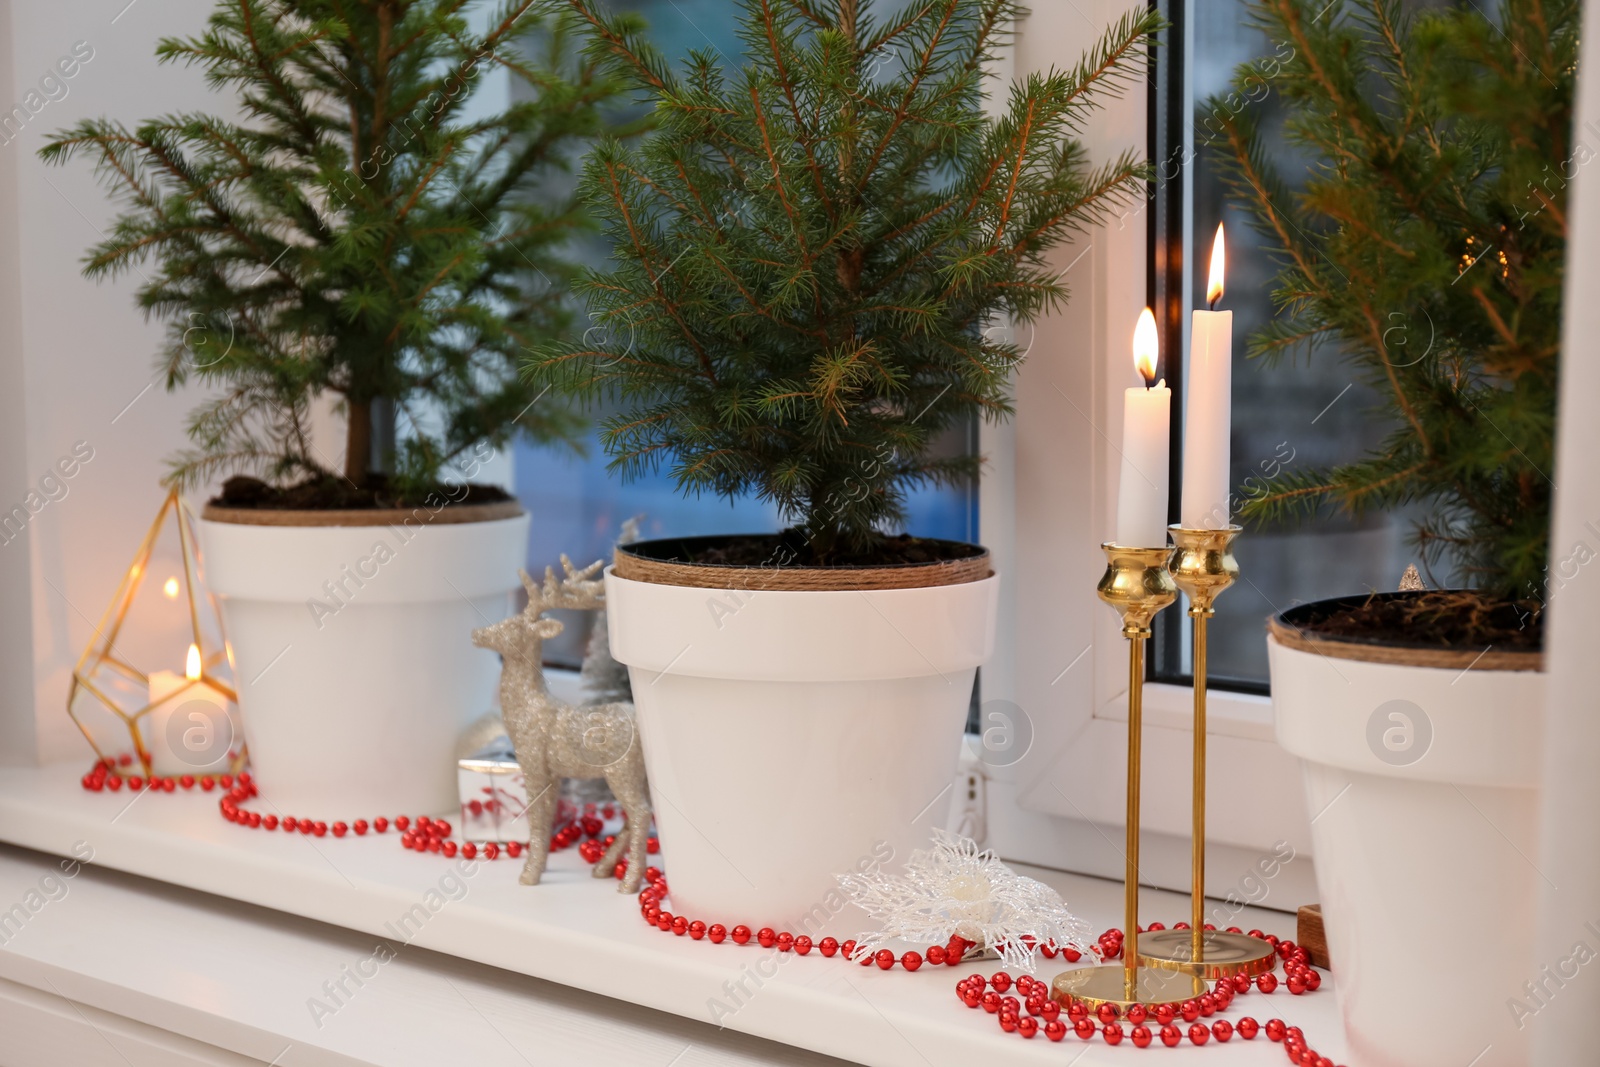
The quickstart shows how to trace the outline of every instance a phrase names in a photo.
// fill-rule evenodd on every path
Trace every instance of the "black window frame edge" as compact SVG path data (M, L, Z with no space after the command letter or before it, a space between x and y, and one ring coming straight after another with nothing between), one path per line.
M1183 282L1184 258L1188 246L1183 191L1183 170L1199 158L1188 156L1183 131L1184 115L1186 0L1151 0L1151 7L1165 16L1168 26L1150 46L1147 100L1147 157L1155 163L1153 180L1147 184L1147 220L1146 301L1155 315L1163 357L1161 370L1174 395L1169 452L1168 522L1179 522L1181 490L1184 397L1183 318L1190 306ZM1188 618L1182 611L1168 610L1156 616L1151 653L1145 670L1148 681L1190 686L1194 677L1182 664ZM1270 691L1267 683L1238 678L1209 677L1208 689L1266 695Z

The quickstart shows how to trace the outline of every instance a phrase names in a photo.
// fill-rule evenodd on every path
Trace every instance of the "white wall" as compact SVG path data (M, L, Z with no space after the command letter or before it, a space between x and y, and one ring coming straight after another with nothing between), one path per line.
M137 275L98 285L81 278L79 260L115 212L85 162L47 169L35 154L49 133L85 117L102 115L131 123L172 110L214 107L199 71L157 66L153 50L158 36L199 31L212 4L205 0L3 0L0 4L0 120L13 105L39 107L0 152L0 513L23 504L44 473L83 440L94 455L66 485L66 494L31 517L24 535L0 546L0 762L86 757L86 748L64 712L70 673L162 499L163 458L183 443L182 422L192 397L169 395L156 377L155 360L163 332L132 306ZM93 54L64 85L66 96L49 101L38 84L79 41Z
M232 99L208 90L200 70L155 62L157 39L201 33L215 0L0 0L0 164L0 521L15 507L37 506L21 534L0 545L0 764L88 758L87 749L64 709L72 672L163 498L167 457L186 444L183 423L197 394L168 394L156 366L165 333L160 323L146 322L134 306L137 272L98 285L81 276L81 259L116 213L87 159L47 168L35 154L50 133L89 117L105 117L129 124L174 111L233 112ZM186 642L179 613L171 612L118 641L140 669L178 668ZM332 464L343 464L343 418L324 401L313 419L318 447ZM81 441L94 457L40 508L39 481ZM489 108L510 96L506 72L490 67L478 106ZM75 49L89 57L73 74L42 89L39 81ZM509 487L514 483L508 453L496 459L478 478ZM14 103L22 118L4 122Z
M23 415L25 379L21 351L20 258L18 248L14 190L16 152L0 150L0 501L21 501L27 490L27 429ZM13 542L0 547L0 762L21 762L35 750L35 733L32 712L32 641L29 611L30 602L29 541L25 533ZM0 6L0 79L9 94L13 81L10 76L13 41L9 4Z
M1600 754L1600 697L1593 657L1600 634L1600 481L1600 422L1593 417L1600 391L1600 362L1593 351L1600 332L1600 307L1592 297L1600 283L1600 174L1589 164L1577 172L1570 199L1569 258L1565 289L1562 378L1555 479L1557 487L1551 549L1552 571L1547 644L1549 683L1544 726L1543 819L1538 866L1543 879L1537 935L1527 965L1527 978L1545 990L1536 1014L1523 1020L1532 1033L1535 1062L1539 1067L1594 1062L1600 1043L1600 965L1592 961L1600 948L1600 780L1593 763ZM1574 158L1591 162L1600 145L1600 37L1591 26L1583 41L1574 142L1585 147ZM1578 943L1587 946L1588 956L1573 961ZM1597 16L1595 4L1586 4L1586 22Z

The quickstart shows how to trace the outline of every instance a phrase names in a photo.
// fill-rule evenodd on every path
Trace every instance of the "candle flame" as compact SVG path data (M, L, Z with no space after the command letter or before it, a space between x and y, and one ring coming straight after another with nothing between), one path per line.
M1224 293L1225 249L1223 224L1219 223L1214 241L1210 263L1207 296L1208 306L1214 306Z
M169 599L176 599L179 593L179 584L176 576L167 578L163 586L163 593Z
M1154 383L1159 355L1159 336L1152 310L1147 306L1141 313L1137 322L1133 337L1133 353L1136 370L1143 378L1147 387Z
M189 647L186 659L185 672L186 677L191 681L200 679L202 675L202 664L199 650L196 644L192 643Z

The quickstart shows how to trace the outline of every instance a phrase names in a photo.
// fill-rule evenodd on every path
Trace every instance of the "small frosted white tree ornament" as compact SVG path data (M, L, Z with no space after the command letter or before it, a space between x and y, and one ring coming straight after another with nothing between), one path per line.
M849 897L881 926L881 931L859 937L854 958L869 954L891 939L943 944L954 934L997 955L1009 967L1033 973L1038 946L1048 944L1092 954L1092 932L1088 923L1072 914L1056 892L1038 881L1016 874L991 851L981 849L970 839L935 828L933 848L912 851L902 878L876 872L835 876Z
M582 662L580 676L585 704L600 704L632 700L631 685L627 667L617 662L610 654L607 614L602 606L596 613L587 648ZM641 516L635 516L624 521L614 546L629 544L639 540Z

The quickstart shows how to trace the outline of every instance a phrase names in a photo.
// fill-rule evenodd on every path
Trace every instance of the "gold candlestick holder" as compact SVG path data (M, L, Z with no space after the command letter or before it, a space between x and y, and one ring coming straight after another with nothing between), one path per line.
M1232 525L1222 529L1190 529L1175 524L1168 529L1174 545L1167 566L1175 585L1187 595L1193 630L1193 693L1194 721L1193 762L1191 930L1163 930L1145 935L1139 947L1141 961L1152 968L1191 974L1208 981L1241 974L1252 976L1272 970L1276 959L1271 944L1247 935L1204 930L1208 623L1214 614L1214 599L1235 582L1240 572L1231 547L1242 528Z
M1136 1003L1152 1006L1177 1004L1205 993L1203 980L1187 972L1141 966L1140 938L1138 921L1140 790L1142 694L1145 643L1152 634L1151 623L1156 614L1175 600L1177 588L1167 568L1168 548L1129 548L1109 542L1101 545L1109 564L1097 587L1098 596L1120 613L1129 650L1127 801L1126 805L1125 902L1123 961L1061 972L1052 982L1052 996L1059 1002L1081 1001L1092 1009L1108 1002L1122 1010Z

